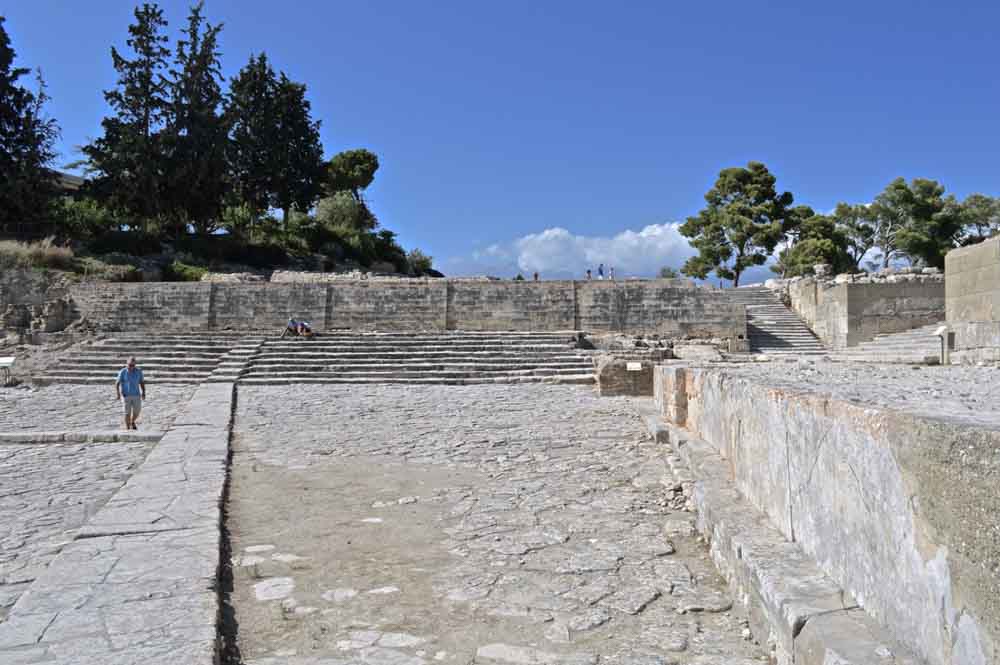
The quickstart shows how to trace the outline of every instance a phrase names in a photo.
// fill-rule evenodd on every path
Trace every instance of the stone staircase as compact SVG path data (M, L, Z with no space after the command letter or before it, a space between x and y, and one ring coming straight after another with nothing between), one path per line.
M809 356L826 355L828 351L801 319L792 310L785 306L774 292L764 287L741 287L724 291L732 303L746 305L747 315L748 339L750 352L772 355L802 355Z
M591 353L576 347L576 332L536 333L505 332L491 333L365 333L344 331L327 333L312 339L286 338L245 333L119 335L77 347L46 371L34 375L33 383L111 384L129 356L135 355L147 383L170 383L237 382L248 384L355 383L422 383L455 384L544 382L583 384L594 384L594 367Z
M575 332L558 333L484 332L426 333L376 333L334 332L311 339L269 339L249 362L240 384L363 383L402 383L463 384L539 382L589 384L594 383L594 369L591 354L576 347Z
M942 323L938 323L904 332L878 335L871 341L841 350L832 356L833 360L874 363L938 364L940 360L941 346L940 338L933 334Z
M47 370L32 377L35 384L63 383L112 385L128 357L134 354L148 384L174 383L181 384L196 384L213 381L232 381L239 373L246 359L263 341L263 337L231 333L214 333L208 334L136 334L118 335L77 347Z

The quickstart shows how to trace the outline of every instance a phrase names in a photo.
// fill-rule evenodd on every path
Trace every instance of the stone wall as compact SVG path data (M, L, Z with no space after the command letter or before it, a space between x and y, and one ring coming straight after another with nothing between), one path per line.
M789 541L797 543L822 569L901 642L910 646L932 665L987 665L1000 659L1000 603L997 599L997 461L1000 457L1000 432L942 419L933 419L840 400L825 394L769 386L747 377L712 369L658 367L653 391L662 414L711 444L730 465L732 478L739 490Z
M945 258L946 291L947 322L970 321L1000 321L1000 235L982 243L950 251Z
M884 279L865 279L854 281L807 278L789 280L785 285L790 305L823 342L834 349L850 347L873 339L877 335L904 331L935 323L944 319L945 303L945 286L940 274L905 273L889 275Z
M175 329L271 329L282 326L289 316L310 320L318 330L344 328L367 330L565 330L612 331L682 337L746 338L745 308L731 303L719 290L682 284L674 280L579 282L568 281L506 282L479 280L412 279L340 281L325 283L286 282L272 283L90 283L73 286L70 291L80 313L95 325L110 330Z

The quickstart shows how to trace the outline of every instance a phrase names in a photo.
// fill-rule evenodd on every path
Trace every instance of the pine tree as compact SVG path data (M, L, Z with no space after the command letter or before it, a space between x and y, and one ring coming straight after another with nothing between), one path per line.
M272 185L272 206L283 211L283 222L286 226L292 208L304 211L312 207L321 194L325 173L319 130L320 122L311 120L311 103L305 98L306 85L290 81L282 71L278 83L276 104L277 114L277 140Z
M700 252L686 261L681 270L685 275L703 279L712 271L720 278L733 280L733 285L738 287L741 274L748 268L764 264L786 232L788 209L794 199L789 192L778 194L775 188L776 179L762 162L749 162L746 168L737 167L721 170L715 185L705 196L707 206L694 217L689 217L679 229L682 235L691 239L691 245Z
M202 15L203 1L191 8L183 38L176 43L175 68L172 72L164 143L168 155L165 194L165 204L178 232L183 232L190 223L197 233L207 234L216 229L220 219L226 187L226 159L227 129L221 110L223 100L217 36L223 26L206 24Z
M44 221L51 218L52 207L58 193L55 182L55 173L48 168L55 157L54 145L59 133L57 123L44 115L44 105L48 100L41 74L37 76L38 92L33 92L18 84L18 79L30 72L24 68L14 67L15 52L4 26L4 18L0 16L0 227L15 223Z
M117 115L102 119L104 135L83 149L96 176L90 184L92 193L112 207L134 217L145 229L150 221L159 219L164 210L162 199L166 166L161 130L168 110L169 82L163 74L169 52L166 47L167 37L161 33L167 24L158 5L146 3L134 10L135 23L129 26L127 44L136 56L129 60L112 47L111 52L113 65L118 74L117 88L105 92L105 99Z
M277 77L264 53L249 62L232 81L227 107L227 116L231 125L229 161L231 178L239 200L250 208L256 220L267 208L281 209L286 226L292 209L308 210L319 198L325 176L318 122L311 118L311 106L305 95L305 85L291 81L283 72Z
M269 205L276 136L275 127L277 78L264 53L256 57L252 56L249 61L232 80L226 102L226 116L230 131L230 140L227 147L227 161L234 197L250 211L249 228L235 227L229 230L238 235L252 232L252 226Z

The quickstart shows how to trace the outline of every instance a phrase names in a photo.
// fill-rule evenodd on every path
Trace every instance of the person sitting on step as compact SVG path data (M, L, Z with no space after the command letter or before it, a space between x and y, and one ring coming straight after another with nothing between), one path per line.
M294 318L290 318L281 336L282 339L286 334L290 333L293 335L308 338L313 336L310 324L305 321L298 321Z

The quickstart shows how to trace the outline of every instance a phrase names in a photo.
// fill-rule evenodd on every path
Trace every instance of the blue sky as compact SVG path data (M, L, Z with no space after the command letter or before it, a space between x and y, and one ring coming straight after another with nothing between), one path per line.
M407 247L420 246L448 274L510 274L538 269L545 276L577 275L600 262L616 265L619 274L650 274L663 264L679 265L689 251L672 224L697 211L720 168L763 160L798 201L826 211L840 201L868 201L894 177L932 177L960 198L972 192L1000 195L1000 92L996 44L1000 2L713 2L385 2L206 0L206 16L225 25L220 39L227 78L261 49L293 79L307 83L328 156L346 148L365 147L377 152L383 165L368 195L379 218ZM73 148L97 134L105 109L101 91L115 82L108 46L123 46L134 3L102 0L82 4L53 0L17 1L3 10L21 65L42 68L53 100L49 110L63 128L61 164L77 158ZM172 34L182 25L189 3L164 2Z

